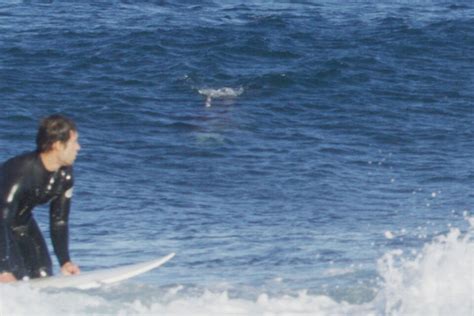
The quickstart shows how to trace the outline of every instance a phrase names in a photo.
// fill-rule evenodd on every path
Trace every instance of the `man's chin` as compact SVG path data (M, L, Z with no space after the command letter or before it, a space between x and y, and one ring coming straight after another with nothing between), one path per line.
M73 161L66 161L62 163L62 166L65 167L69 167L73 165L75 160L71 160Z

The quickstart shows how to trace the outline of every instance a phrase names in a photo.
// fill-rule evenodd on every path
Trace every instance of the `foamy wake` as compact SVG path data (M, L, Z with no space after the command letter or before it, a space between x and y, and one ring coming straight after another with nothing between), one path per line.
M159 293L152 293L145 287L128 291L126 285L92 292L75 291L71 290L50 292L31 289L26 285L15 286L9 285L0 286L0 315L123 315L263 315L267 316L280 315L395 315L429 315L470 316L474 315L474 253L473 230L472 226L465 234L454 228L445 235L438 237L424 247L416 256L406 255L401 251L393 251L384 255L378 262L378 271L383 281L374 300L363 304L351 304L344 302L338 302L327 296L310 295L305 291L283 296L273 297L263 293L252 299L247 299L232 297L226 292L205 291L200 293L186 292L182 285L167 290L161 289Z
M239 96L243 93L244 89L241 87L236 89L227 87L222 87L224 88L212 89L199 89L198 92L206 97L206 101L205 103L206 107L210 107L212 102L212 99L221 98L229 99L230 98L235 98Z

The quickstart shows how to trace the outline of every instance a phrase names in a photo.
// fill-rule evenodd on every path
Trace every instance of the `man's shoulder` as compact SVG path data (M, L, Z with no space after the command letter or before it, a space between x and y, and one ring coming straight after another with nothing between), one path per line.
M62 176L68 177L68 178L73 176L73 167L71 166L64 166L59 169L59 170Z
M35 158L34 153L24 153L9 159L3 163L0 167L0 194L2 197L5 192L9 192L15 185L19 185L22 190L27 189L24 184L30 182L24 182L32 172L34 165Z
M37 159L37 153L35 152L26 152L19 155L13 157L7 160L2 164L2 168L15 169L32 165Z
M73 170L72 166L64 166L60 168L59 172L61 177L62 177L67 189L73 186L74 180Z
M29 173L31 169L34 165L37 160L37 156L36 152L26 152L11 158L5 161L0 167L0 175L20 175L25 173Z

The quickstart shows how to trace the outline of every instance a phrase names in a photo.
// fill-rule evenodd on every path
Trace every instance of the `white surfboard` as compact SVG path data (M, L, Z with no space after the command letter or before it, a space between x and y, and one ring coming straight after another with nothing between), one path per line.
M87 272L82 272L78 275L66 276L61 275L43 278L35 279L28 281L32 288L68 288L87 289L99 287L103 285L115 283L128 279L146 272L159 267L175 256L175 252L161 258L145 262L133 264L107 269L103 269Z

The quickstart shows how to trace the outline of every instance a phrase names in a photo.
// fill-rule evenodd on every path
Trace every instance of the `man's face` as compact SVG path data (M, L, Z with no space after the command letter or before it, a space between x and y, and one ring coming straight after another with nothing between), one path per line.
M78 140L78 136L79 136L77 132L71 131L69 140L64 144L65 143L59 143L58 146L58 157L59 161L62 166L69 166L73 164L81 147L80 146Z

